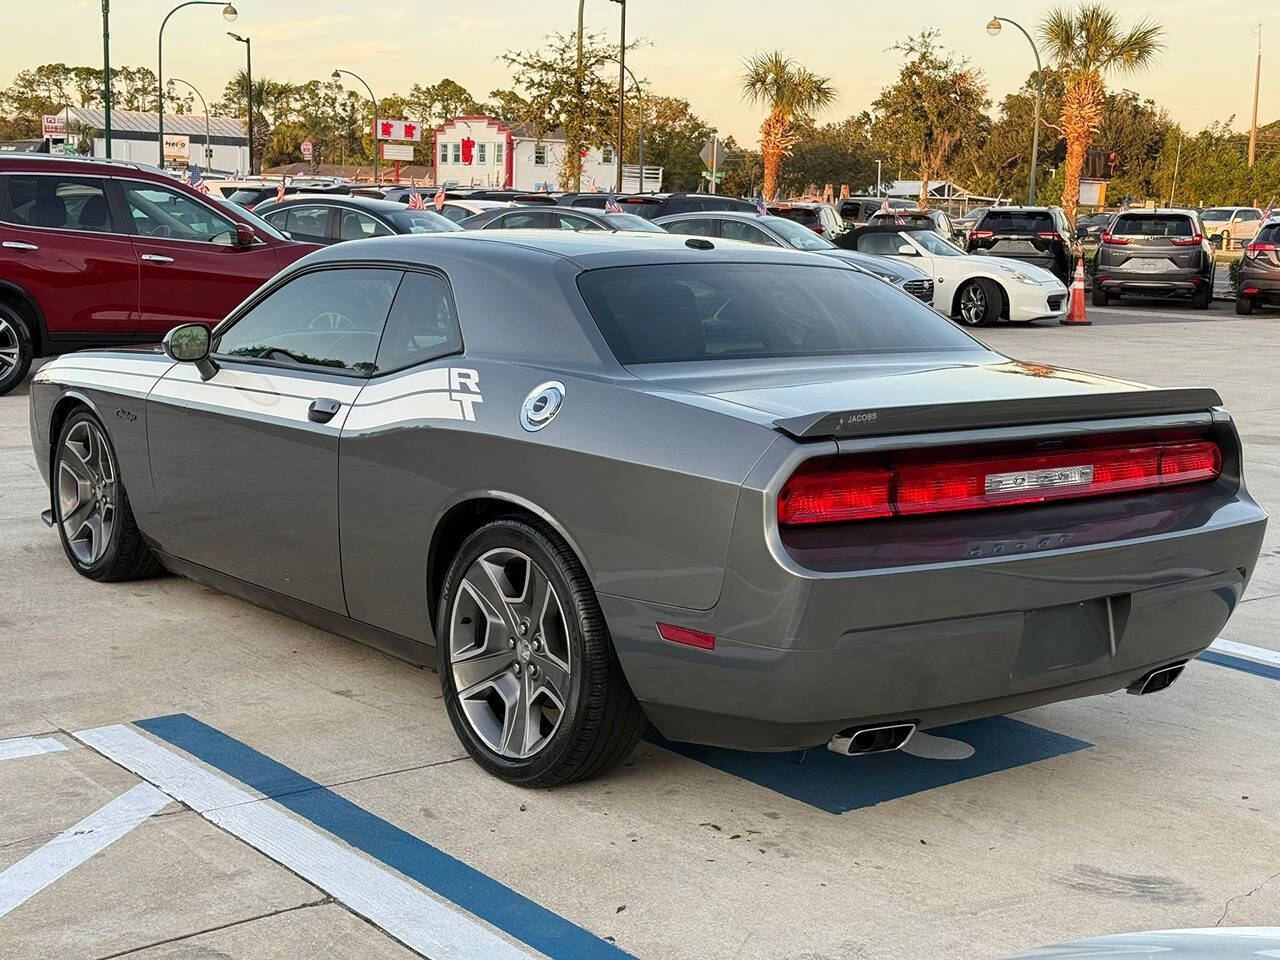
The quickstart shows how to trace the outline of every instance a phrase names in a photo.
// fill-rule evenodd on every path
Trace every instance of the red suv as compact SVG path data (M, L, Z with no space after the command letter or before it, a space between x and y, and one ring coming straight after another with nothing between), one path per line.
M193 321L212 326L267 279L318 245L299 243L157 171L122 162L24 154L0 156L0 395L21 383L33 358L90 346L159 340L170 328Z

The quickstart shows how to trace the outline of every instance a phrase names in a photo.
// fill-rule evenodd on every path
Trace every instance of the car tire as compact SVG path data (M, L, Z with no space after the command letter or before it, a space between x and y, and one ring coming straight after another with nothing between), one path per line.
M0 395L5 395L24 381L33 359L33 346L31 334L26 321L17 311L8 305L0 303Z
M83 576L101 582L117 582L153 576L161 571L160 564L143 539L134 519L113 447L100 421L87 409L82 408L72 413L61 426L54 451L51 474L51 493L53 514L63 548L74 569Z
M449 568L437 607L437 655L442 691L450 721L467 752L487 772L510 783L528 787L548 787L594 777L613 767L628 755L648 725L644 714L626 682L591 582L570 548L550 530L522 519L508 518L489 522L464 540Z
M1251 297L1238 295L1235 302L1235 314L1244 316L1251 315L1253 311L1253 301Z
M1192 308L1198 310L1205 310L1209 309L1212 297L1212 290L1205 289L1197 292L1192 296Z
M963 325L973 327L988 325L999 317L1003 294L999 284L987 278L976 278L963 285L958 293L956 318Z
M1110 302L1110 297L1106 291L1096 284L1092 289L1091 298L1092 305L1096 307L1106 307Z

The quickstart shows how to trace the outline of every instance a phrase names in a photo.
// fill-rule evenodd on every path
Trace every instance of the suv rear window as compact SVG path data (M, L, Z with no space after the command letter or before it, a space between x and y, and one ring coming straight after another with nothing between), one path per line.
M850 269L787 264L718 262L701 264L668 264L605 268L583 272L577 282L585 303L617 360L623 364L709 360L974 350L974 341L928 307L872 277Z
M799 223L806 226L820 225L816 209L790 207L792 208L771 208L768 212L773 215Z
M1280 242L1280 224L1274 223L1269 223L1261 228L1255 237L1253 242L1264 242L1275 243Z
M1052 231L1056 229L1052 215L1047 211L993 211L987 212L978 225L979 229L990 230L997 234L1024 233L1034 233L1042 231Z
M1184 215L1132 214L1119 215L1110 230L1111 235L1124 236L1191 237L1194 233L1191 217Z

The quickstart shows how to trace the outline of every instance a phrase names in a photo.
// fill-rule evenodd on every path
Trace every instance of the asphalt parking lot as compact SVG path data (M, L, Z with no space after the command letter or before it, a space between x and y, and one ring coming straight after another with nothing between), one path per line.
M705 958L1000 957L1041 944L1123 930L1273 923L1280 910L1280 532L1272 525L1257 572L1220 642L1167 692L1149 698L1114 694L930 732L902 753L844 759L821 749L769 757L646 741L610 776L555 791L523 791L484 775L464 754L441 707L437 676L176 577L104 586L77 577L37 514L49 504L28 444L26 389L0 399L0 958L400 958L404 957ZM1162 385L1214 386L1240 425L1251 492L1272 514L1280 510L1280 312L1238 318L1221 302L1207 313L1159 304L1090 310L1091 328L1048 325L980 330L981 338L1010 355Z

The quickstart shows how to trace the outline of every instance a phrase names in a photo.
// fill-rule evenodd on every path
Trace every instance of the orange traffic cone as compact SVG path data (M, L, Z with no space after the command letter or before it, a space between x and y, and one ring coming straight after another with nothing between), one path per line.
M1091 325L1091 321L1086 318L1083 258L1077 262L1077 268L1071 290L1071 300L1068 314L1059 319L1060 325Z

